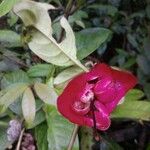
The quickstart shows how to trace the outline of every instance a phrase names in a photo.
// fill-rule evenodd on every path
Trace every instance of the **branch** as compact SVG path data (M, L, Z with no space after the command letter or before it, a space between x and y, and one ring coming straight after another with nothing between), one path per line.
M23 128L19 137L19 139L17 145L16 150L20 150L21 141L22 141L23 134L25 130L25 128Z
M80 126L76 125L75 126L72 133L70 141L68 145L68 146L67 150L72 150L72 148L74 144L78 131L79 127Z

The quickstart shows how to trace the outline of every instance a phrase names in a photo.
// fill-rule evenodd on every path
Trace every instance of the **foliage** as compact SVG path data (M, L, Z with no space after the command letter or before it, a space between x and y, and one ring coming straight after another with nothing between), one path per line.
M0 78L0 122L8 124L9 120L13 118L23 118L24 123L26 129L30 129L35 135L38 149L42 150L61 149L66 149L73 128L72 124L67 121L57 112L56 105L56 101L58 94L60 94L66 84L75 76L87 70L85 66L90 62L94 63L103 61L113 66L118 66L123 69L128 69L137 75L139 83L136 89L132 90L126 95L124 103L119 105L112 115L112 119L122 119L143 120L150 121L150 95L149 91L150 87L150 50L149 52L150 44L150 1L146 0L142 1L138 0L130 1L132 0L104 0L100 1L92 0L77 0L76 2L57 0L38 0L40 2L24 0L3 0L0 4L0 71L1 69ZM0 149L4 149L12 144L6 138L6 127L0 125ZM114 141L105 140L101 146L103 149L107 149L109 144L110 147L117 147L121 149ZM77 140L74 149L77 150L79 146Z

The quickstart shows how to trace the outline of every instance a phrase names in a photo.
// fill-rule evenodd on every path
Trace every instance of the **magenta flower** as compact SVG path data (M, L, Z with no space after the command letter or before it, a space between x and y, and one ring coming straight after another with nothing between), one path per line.
M134 87L137 81L136 77L134 77L131 73L124 71L114 69L110 67L105 64L98 64L94 66L94 68L90 71L79 75L69 82L69 83L62 94L58 97L58 99L57 103L58 109L63 116L67 118L72 122L79 125L85 125L91 127L95 127L100 130L105 130L109 128L111 122L110 117L110 113L115 109L117 105L127 92L129 90Z

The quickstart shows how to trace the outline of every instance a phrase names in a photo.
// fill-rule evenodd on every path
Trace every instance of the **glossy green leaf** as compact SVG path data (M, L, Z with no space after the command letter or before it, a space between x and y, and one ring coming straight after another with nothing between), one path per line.
M35 118L36 107L35 104L35 99L31 89L29 88L27 88L24 93L23 95L22 102L22 109L23 115L27 124L27 126L31 126Z
M11 30L0 30L0 42L2 47L8 47L6 48L15 47L21 47L22 43L21 45L21 39L20 35Z
M112 34L110 30L102 28L86 28L88 29L81 30L81 31L76 33L76 42L77 48L78 52L77 50L77 56L79 60L80 58L80 60L86 57L96 50L98 48L104 43L108 41L110 38Z
M63 117L59 114L54 106L46 105L45 110L46 116L48 127L48 134L47 138L48 142L48 148L51 150L66 150L67 148L68 142L71 136L71 134L73 129L73 125L70 123ZM74 145L74 146L73 150L78 150L78 145L77 140Z
M56 85L61 84L67 81L72 79L74 77L84 71L80 68L75 66L73 67L71 67L64 70L60 73L54 78L54 84Z
M13 7L16 3L20 1L21 0L2 0L2 2L0 4L0 17L8 13Z
M34 88L36 93L40 99L44 102L48 104L56 105L56 101L58 96L57 95L55 91L53 90L55 89L50 88L45 84L39 83L35 83Z
M43 123L35 127L35 136L37 144L37 148L40 150L48 150L47 134L47 129L48 129L46 122Z

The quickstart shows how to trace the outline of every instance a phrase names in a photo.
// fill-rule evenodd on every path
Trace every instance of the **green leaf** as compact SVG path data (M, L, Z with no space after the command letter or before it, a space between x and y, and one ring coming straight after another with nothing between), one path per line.
M150 5L147 5L146 10L147 17L150 19Z
M48 104L56 105L56 101L58 96L57 95L53 88L49 88L46 84L39 83L35 83L34 85L34 89L39 98L44 102Z
M73 15L69 16L69 17L68 21L69 19L69 23L75 23L83 28L85 28L85 25L83 21L82 22L82 18L88 18L88 14L85 12L81 10L76 11Z
M0 105L0 115L4 114L7 108L4 106Z
M16 3L20 1L21 0L3 0L0 4L0 17L8 13L13 7Z
M29 77L27 75L24 71L20 70L16 70L18 71L14 71L10 73L8 73L4 75L1 81L1 87L4 88L5 88L13 84L18 83L29 83L30 81Z
M127 34L127 38L129 42L133 47L138 49L138 44L136 38L131 34Z
M37 144L37 148L40 150L48 150L47 134L47 130L48 128L46 123L45 122L35 127L35 136Z
M29 88L27 88L24 93L23 95L22 104L22 109L23 115L27 124L27 126L31 126L35 118L35 114L36 110L35 105L35 99L31 89Z
M22 108L21 107L22 97L21 95L18 99L11 104L9 105L9 109L13 112L19 116L23 117L22 116Z
M116 142L111 139L109 139L109 138L105 136L101 141L100 145L100 149L105 150L123 150L123 148Z
M54 39L52 35L51 20L49 16L48 11L49 9L53 9L55 8L51 5L44 3L40 3L32 1L21 1L23 2L17 4L14 8L14 12L21 18L26 26L34 26L37 30L32 31L32 38L31 40L28 44L31 50L42 59L53 64L61 66L66 66L70 65L75 64L86 70L86 68L77 60L76 56L76 52L75 39L74 34L67 20L63 17L61 18L60 23L62 27L66 32L66 36L64 40L60 43L57 43L55 39Z
M150 50L149 52L150 44L150 37L146 37L143 42L144 50L145 54L149 60L150 62Z
M64 70L60 73L54 78L54 84L56 85L61 84L67 81L72 79L74 77L84 71L80 68L75 66L68 68Z
M122 67L123 68L127 69L134 65L136 62L136 58L134 57L132 57L128 59L127 62L124 63Z
M28 85L24 83L17 83L15 84L14 84L10 86L6 89L5 88L5 92L2 96L1 94L0 101L0 105L4 105L6 108L15 101L18 97L22 95L23 91L24 92Z
M115 118L128 118L141 120L145 120L149 121L150 119L150 102L144 101L135 101L131 102L125 102L117 107L117 109L113 112L112 117Z
M111 5L104 5L98 4L95 4L88 6L88 8L93 9L97 9L101 12L104 13L104 11L106 15L107 14L113 17L115 16L118 11L119 10L115 7Z
M96 50L98 48L104 43L108 41L110 38L112 34L112 32L110 30L102 28L89 28L85 29L81 31L76 33L76 42L77 48L78 52L77 50L77 56L79 60L80 58L80 60L86 57Z
M73 125L70 123L63 117L59 114L54 106L46 105L45 108L46 117L48 126L48 134L47 138L48 142L48 146L50 150L66 150L68 143L69 139L70 139L73 128ZM74 146L73 150L79 150L77 140L74 145Z
M33 122L30 126L26 127L29 129L31 129L35 127L45 121L46 117L45 119L45 114L43 110L40 110L36 112L34 121Z
M13 31L9 30L0 30L0 42L2 47L8 47L6 48L17 47L21 47L22 46L21 42L21 38L20 35L19 35Z
M143 72L144 74L149 75L150 75L150 67L149 63L150 65L150 60L148 60L146 56L142 55L138 55L137 58L137 62L140 68Z
M126 99L132 101L138 100L144 96L144 95L143 91L142 91L138 89L133 89L129 91L125 97L125 101Z
M0 150L4 150L10 146L11 144L12 143L8 141L7 136L7 128L1 127L0 128Z
M145 85L144 83L144 91L148 99L150 99L150 83L146 83Z
M80 146L81 150L91 150L94 143L93 138L93 129L89 127L85 126L81 126L79 130L80 144Z
M124 103L120 104L112 114L111 116L114 118L127 118L136 119L136 120L138 119L145 120L149 121L150 119L150 102L141 100L137 100L140 99L142 96L143 98L143 92L138 90L133 90L129 92L125 98L125 99Z
M48 64L37 64L35 65L30 67L30 68L27 73L29 73L27 74L31 77L43 77L48 76L51 71L52 67L52 65Z

